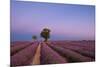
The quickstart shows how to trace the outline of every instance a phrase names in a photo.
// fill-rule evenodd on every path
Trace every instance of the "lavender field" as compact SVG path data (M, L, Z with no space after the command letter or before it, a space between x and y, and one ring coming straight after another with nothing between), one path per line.
M57 64L77 63L82 62L94 62L95 60L95 5L91 5L75 4L54 3L39 2L23 1L15 0L11 0L11 7L10 26L10 34L11 32L10 39L11 43L10 44L10 62L11 66L21 66L38 65Z
M67 63L83 62L90 62L95 61L95 41L57 41L41 42L30 42L27 41L23 42L12 42L11 45L12 43L11 48L11 66L18 66L33 65L37 65L52 64Z

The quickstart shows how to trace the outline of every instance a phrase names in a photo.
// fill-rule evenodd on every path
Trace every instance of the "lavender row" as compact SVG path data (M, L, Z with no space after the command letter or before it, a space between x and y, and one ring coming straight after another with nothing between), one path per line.
M61 47L50 44L48 44L50 47L56 51L67 59L70 61L68 62L87 62L92 61L92 59L88 57L87 57L75 52L68 49L65 49Z
M56 44L62 46L66 45L67 46L74 46L79 47L86 50L90 50L94 51L95 47L95 41L52 41L53 44ZM89 48L91 49L88 49Z
M66 59L61 56L56 52L49 47L44 43L42 43L41 46L41 61L40 59L42 65L43 64L52 64L65 63L67 62Z
M33 44L32 42L28 43L23 43L19 44L21 43L14 45L16 46L11 47L11 51L10 49L11 53L11 57L12 56L18 52L29 46Z
M11 45L11 47L15 47L20 45L21 44L27 44L31 42L29 41L15 41L10 43Z
M30 63L28 62L32 57L33 59L33 57L35 53L39 43L35 43L30 46L19 52L12 56L11 57L11 66L17 66L30 65Z
M61 47L63 47L63 48L72 50L82 54L82 55L90 57L94 59L95 57L95 48L89 47L88 46L86 47L74 46L70 44L66 45L68 44L63 44L61 45L60 43L60 45L57 43L50 43L55 45Z

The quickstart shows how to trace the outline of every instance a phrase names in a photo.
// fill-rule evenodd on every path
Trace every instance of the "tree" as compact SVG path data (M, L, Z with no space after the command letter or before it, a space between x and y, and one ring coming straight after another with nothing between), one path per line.
M34 40L38 39L37 38L37 36L33 35L32 38Z
M42 38L43 37L45 40L43 41L47 42L50 37L50 29L46 28L44 28L41 32L40 34Z

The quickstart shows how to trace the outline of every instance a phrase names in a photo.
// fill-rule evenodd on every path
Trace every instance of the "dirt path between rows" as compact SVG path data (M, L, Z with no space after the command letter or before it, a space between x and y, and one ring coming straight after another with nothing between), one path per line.
M41 64L40 63L40 56L41 44L39 42L39 46L38 46L35 54L33 60L32 64L37 65Z

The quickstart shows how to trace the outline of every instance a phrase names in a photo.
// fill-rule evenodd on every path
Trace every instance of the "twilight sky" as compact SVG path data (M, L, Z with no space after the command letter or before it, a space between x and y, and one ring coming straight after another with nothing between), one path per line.
M51 29L51 38L49 39L54 40L84 40L82 39L87 40L94 40L95 38L95 8L94 6L84 5L80 5L64 4L60 4L48 3L32 2L26 2L16 1L12 0L11 5L11 41L24 40L32 40L32 35L34 35L38 36L38 39L41 40L40 33L42 29L46 27L50 29Z

